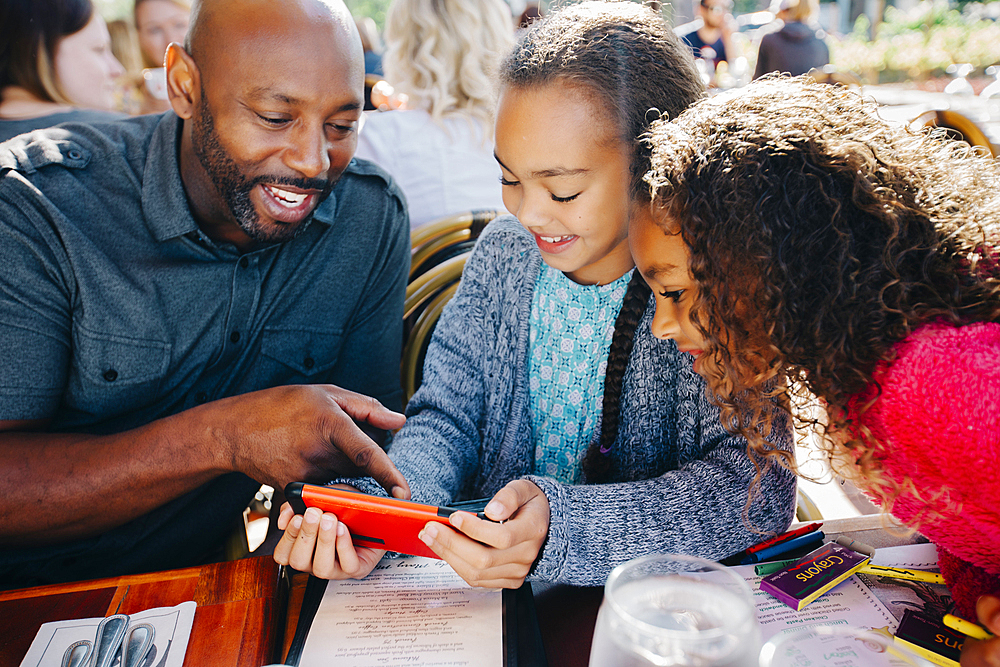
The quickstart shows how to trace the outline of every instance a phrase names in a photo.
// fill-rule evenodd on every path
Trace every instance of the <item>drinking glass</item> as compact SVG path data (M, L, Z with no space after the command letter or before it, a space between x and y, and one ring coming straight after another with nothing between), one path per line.
M756 621L752 594L744 579L723 566L697 557L672 554L661 554L643 557L621 564L612 571L605 586L605 594L598 615L589 663L590 667L657 667L674 666L697 667L756 667L760 644L760 631Z
M766 642L760 652L759 667L800 667L805 664L814 667L933 667L932 663L914 653L906 647L898 644L886 633L840 625L815 625L779 633Z

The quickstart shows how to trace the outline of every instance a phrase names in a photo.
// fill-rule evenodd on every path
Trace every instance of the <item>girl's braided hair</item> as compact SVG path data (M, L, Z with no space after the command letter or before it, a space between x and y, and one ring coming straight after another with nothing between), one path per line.
M639 139L659 115L672 119L705 93L690 51L656 12L635 2L586 2L566 7L532 25L500 66L500 87L525 89L560 82L578 86L594 100L596 108L605 110L617 129L620 140L631 146L630 195L636 201L649 202L649 192L641 178L649 169L650 147ZM606 481L610 472L610 459L606 455L617 437L621 389L636 327L646 307L651 292L637 272L633 274L616 324L607 365L600 440L591 444L581 463L588 483Z
M680 233L690 253L690 272L698 288L690 317L708 342L701 367L728 429L746 437L756 454L782 456L767 444L768 429L756 419L779 385L787 412L792 395L819 398L821 416L797 414L797 425L817 429L831 458L850 465L837 467L889 503L901 490L880 471L885 447L850 415L869 407L852 403L860 392L876 385L876 366L893 360L893 346L925 322L940 320L954 324L1000 320L1000 163L937 131L929 134L891 126L877 117L874 104L843 88L797 79L767 77L734 95L721 95L695 106L672 122L655 123L649 136L653 148L652 169L647 178L667 232Z

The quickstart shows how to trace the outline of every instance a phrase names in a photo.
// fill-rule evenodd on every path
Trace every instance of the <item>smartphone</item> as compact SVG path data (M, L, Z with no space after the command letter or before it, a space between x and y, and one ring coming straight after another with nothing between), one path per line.
M441 507L340 489L298 482L286 485L284 492L286 499L297 514L302 514L310 506L335 514L339 520L346 525L356 546L383 549L412 555L440 558L416 536L429 521L450 525L447 518L456 511L467 511L485 519L484 509L489 499L480 499L456 503L448 507Z

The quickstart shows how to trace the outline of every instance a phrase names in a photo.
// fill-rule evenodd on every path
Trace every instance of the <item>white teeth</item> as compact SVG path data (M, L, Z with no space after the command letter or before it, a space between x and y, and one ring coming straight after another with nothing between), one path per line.
M553 237L540 236L539 237L544 241L550 243L557 243L562 241L570 237L572 235L568 235Z
M273 196L281 203L291 208L299 205L305 200L308 195L304 194L290 192L286 190L278 188L274 186L266 186Z

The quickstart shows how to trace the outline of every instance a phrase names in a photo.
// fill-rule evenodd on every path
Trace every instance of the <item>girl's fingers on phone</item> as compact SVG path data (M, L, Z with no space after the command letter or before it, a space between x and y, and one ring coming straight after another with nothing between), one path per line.
M340 524L336 516L330 513L323 513L319 522L319 528L314 547L311 554L311 573L322 578L335 578L338 572L337 561L337 532ZM303 544L304 549L309 547Z

